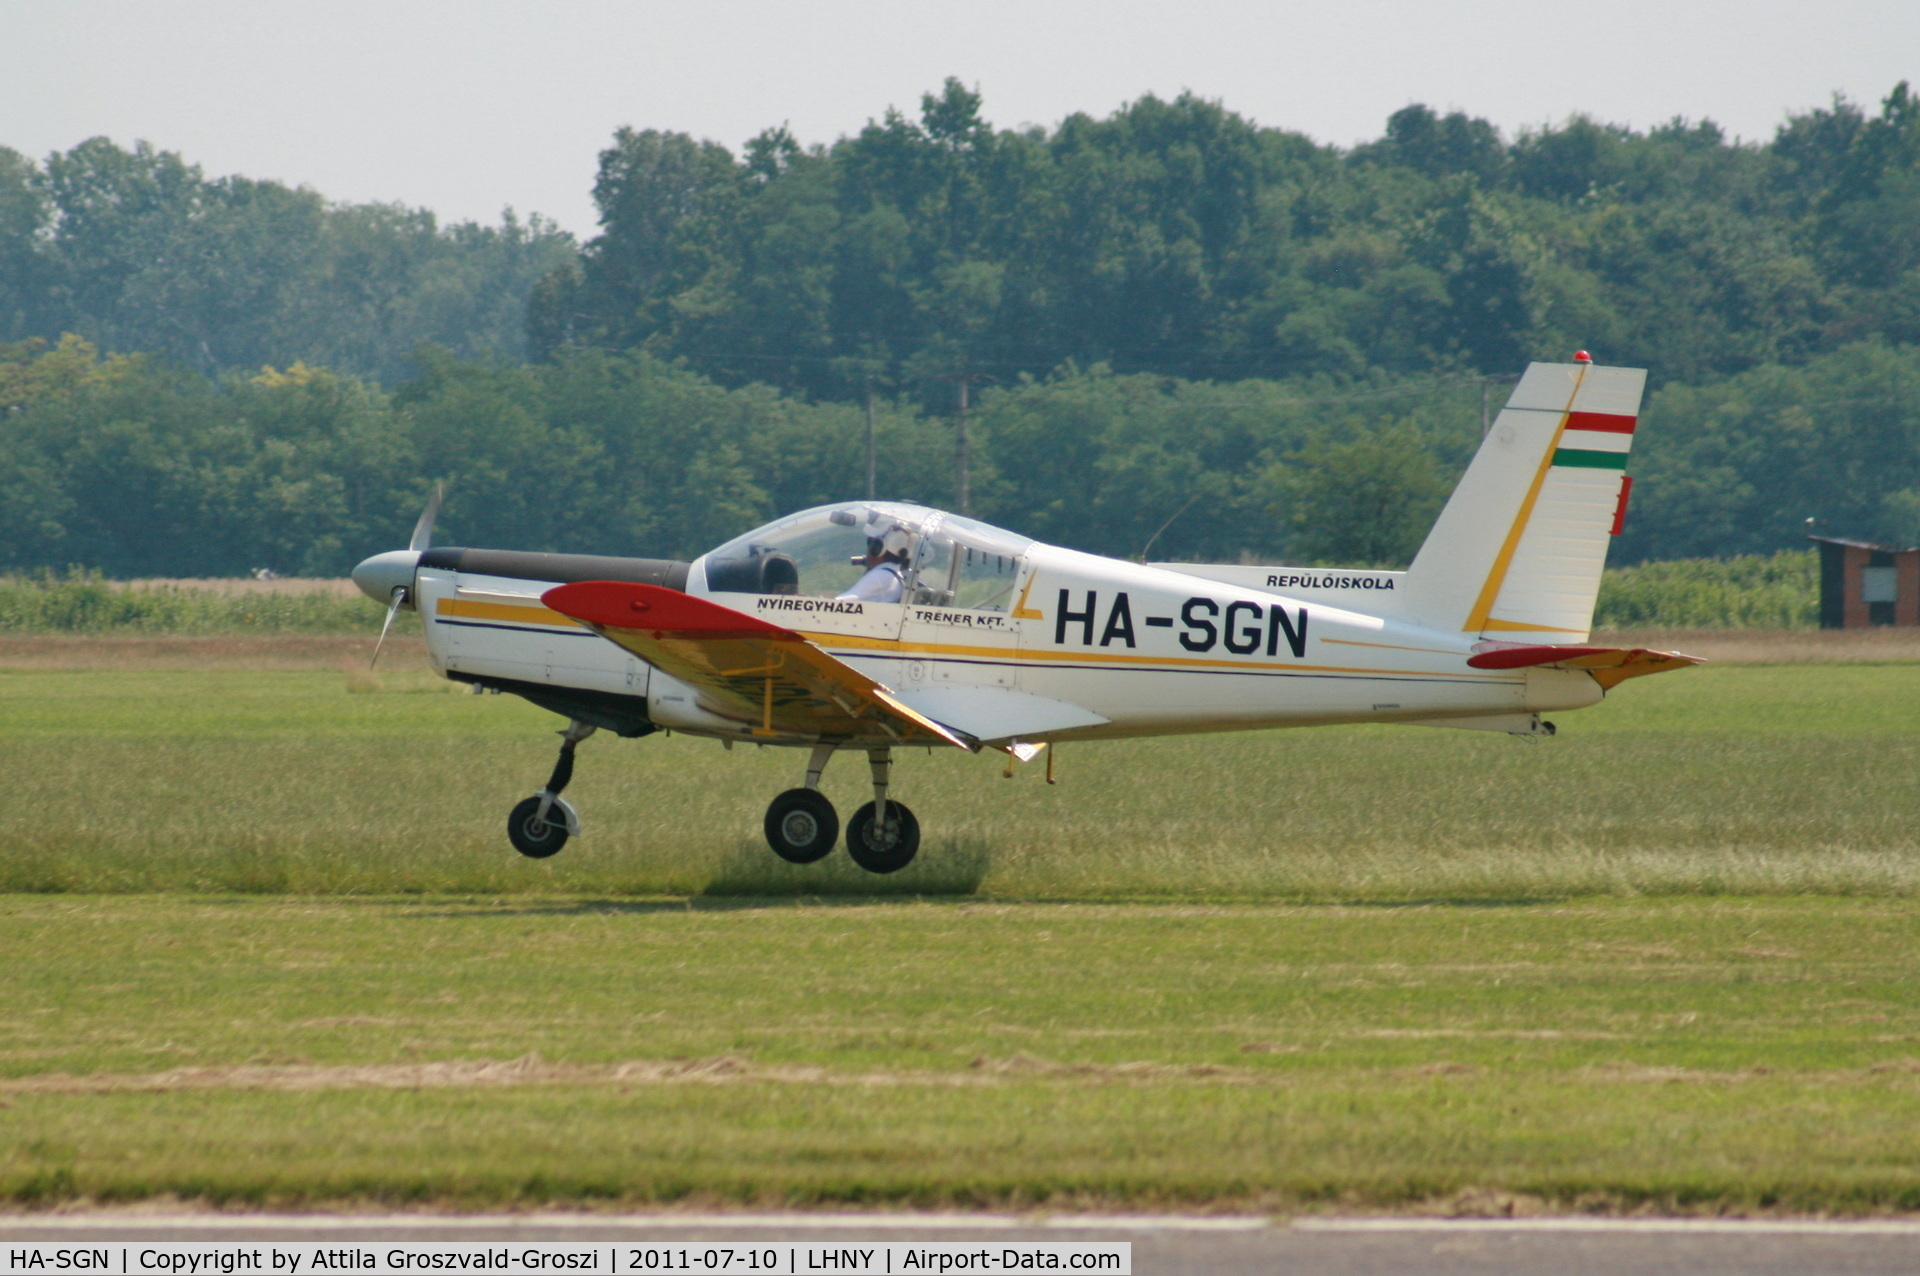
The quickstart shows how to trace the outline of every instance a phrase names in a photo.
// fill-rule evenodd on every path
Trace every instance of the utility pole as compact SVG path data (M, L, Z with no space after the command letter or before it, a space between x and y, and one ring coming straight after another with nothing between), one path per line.
M866 497L870 502L876 498L876 447L874 385L872 377L867 377L865 382L866 396Z
M962 375L959 384L959 406L957 422L957 489L959 512L964 516L970 516L970 446L967 416L969 401L969 379Z
M957 382L959 388L956 451L956 479L958 512L964 516L970 516L970 442L968 427L969 389L972 382L990 380L985 374L957 373L939 379Z
M1479 379L1481 394L1481 433L1483 440L1489 434L1495 418L1491 408L1490 391L1492 384L1517 381L1519 377L1512 375L1483 375Z

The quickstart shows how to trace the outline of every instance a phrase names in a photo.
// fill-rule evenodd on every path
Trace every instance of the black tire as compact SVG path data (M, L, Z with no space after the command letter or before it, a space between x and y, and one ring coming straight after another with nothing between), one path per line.
M886 836L882 838L875 826L875 804L870 802L860 808L850 819L847 830L847 848L856 864L867 871L878 874L892 873L904 868L913 860L919 847L920 833L917 817L904 804L890 800L887 807Z
M550 811L551 820L541 820L539 816L540 798L535 796L524 799L513 808L508 821L508 837L514 848L524 856L541 859L554 855L564 847L570 836L563 817L557 808Z
M839 835L839 818L832 804L817 790L797 788L783 792L774 798L767 811L764 822L764 832L769 845L782 859L795 864L808 864L818 861L831 852Z

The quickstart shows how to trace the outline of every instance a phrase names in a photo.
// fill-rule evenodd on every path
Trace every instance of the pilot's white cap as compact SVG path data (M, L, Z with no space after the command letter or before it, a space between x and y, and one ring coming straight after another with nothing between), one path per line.
M879 541L883 552L889 554L904 553L909 549L910 539L907 530L895 524L882 531L878 529L871 533L869 539Z

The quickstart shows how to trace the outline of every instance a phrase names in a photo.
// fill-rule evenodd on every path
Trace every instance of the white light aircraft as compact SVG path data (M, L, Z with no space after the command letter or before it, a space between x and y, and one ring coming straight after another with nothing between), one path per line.
M893 749L910 746L1000 750L1023 762L1061 741L1365 722L1553 734L1540 714L1592 706L1621 681L1698 662L1681 654L1587 645L1608 540L1623 518L1629 481L1624 474L1646 373L1594 365L1581 353L1573 363L1530 365L1407 571L1127 562L1049 545L916 503L859 501L808 509L774 521L689 562L429 546L437 496L416 528L411 548L372 556L353 571L358 586L383 603L422 614L430 663L447 678L523 697L570 720L548 785L512 809L508 837L524 855L548 857L581 831L577 811L563 799L578 742L602 728L632 738L662 730L809 750L802 784L773 798L763 824L773 852L796 864L824 858L839 840L840 818L817 786L834 752L864 751L875 796L847 821L847 850L861 867L881 874L905 867L920 844L916 816L888 793Z

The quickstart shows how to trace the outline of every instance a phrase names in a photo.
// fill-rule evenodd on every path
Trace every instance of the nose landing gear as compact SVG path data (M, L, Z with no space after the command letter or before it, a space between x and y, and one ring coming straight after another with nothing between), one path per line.
M803 787L787 790L774 798L764 819L764 833L773 852L792 864L809 864L824 858L831 851L839 833L839 819L831 803L818 791L819 779L836 746L825 742L815 745ZM891 873L904 868L915 857L919 843L919 826L912 812L904 804L887 799L891 759L888 748L867 750L876 800L861 807L846 827L849 854L860 867L874 873Z
M561 733L563 741L555 767L545 788L515 805L508 819L508 837L515 849L529 858L547 858L559 852L571 837L580 835L580 824L577 812L560 795L572 778L575 747L596 732L597 727L574 719Z

